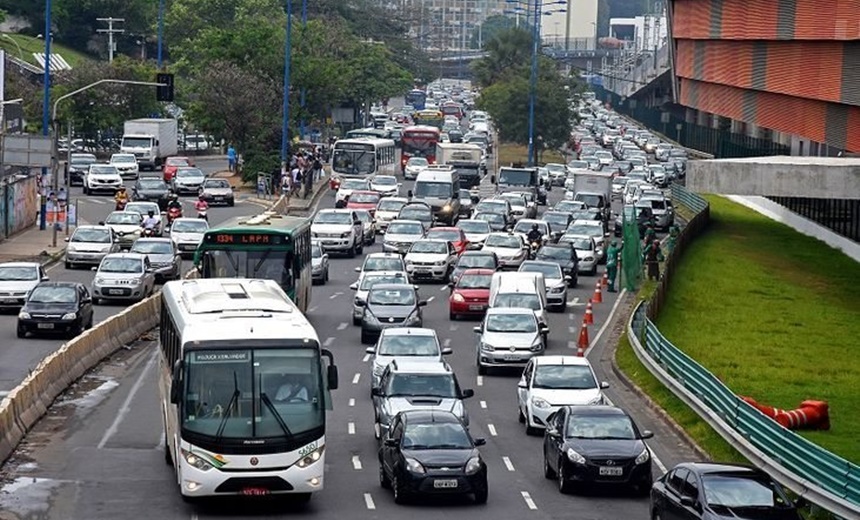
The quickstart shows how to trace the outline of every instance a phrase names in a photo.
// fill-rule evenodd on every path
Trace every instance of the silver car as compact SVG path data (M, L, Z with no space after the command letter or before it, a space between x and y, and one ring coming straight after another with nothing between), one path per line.
M592 236L586 235L581 235L565 234L559 239L559 243L565 242L573 244L578 260L577 264L579 273L586 273L592 275L596 274L599 258L597 246Z
M98 265L106 255L120 251L119 239L110 227L102 225L97 226L86 225L77 227L70 237L65 238L67 242L64 263L67 270L79 265Z
M203 172L199 168L193 167L179 167L171 182L173 191L178 194L187 193L197 194L201 188L206 178Z
M218 204L225 204L228 206L234 206L235 198L233 188L226 179L214 178L204 180L199 193L207 203L211 205Z
M199 245L202 241L205 233L209 228L208 222L202 219L192 218L180 218L175 219L171 227L169 236L175 244L181 255L189 257L193 255Z
M426 328L408 327L398 327L383 330L375 346L366 348L366 353L371 354L371 388L377 388L386 367L392 362L414 361L419 362L443 362L442 356L452 354L452 348L442 348L439 341L435 330Z
M567 306L567 289L568 285L571 280L571 276L565 276L559 264L555 262L531 260L522 263L518 272L531 272L543 274L545 284L548 308L560 312L565 311Z
M18 309L23 306L30 291L42 281L47 281L48 277L41 264L34 262L9 262L0 264L0 309Z
M317 284L325 284L329 278L329 258L318 242L312 242L311 248L312 272L312 283Z
M395 220L390 223L386 232L383 244L383 251L388 252L397 252L405 255L409 250L413 243L423 238L425 232L423 223L416 220Z
M363 240L365 245L374 245L376 242L376 233L377 235L376 221L368 210L364 210L356 209L355 212L362 224L363 234Z
M129 252L142 254L147 257L155 275L156 281L178 280L182 274L182 260L178 249L173 241L169 238L139 238L134 243Z
M113 253L104 257L96 271L91 288L93 303L98 304L103 300L132 300L139 301L154 293L155 277L148 258L144 255L136 253Z
M400 197L386 197L381 199L377 205L375 216L377 223L377 230L381 233L385 232L390 222L396 219L403 206L409 202L409 199Z
M132 211L114 211L100 224L109 226L114 231L115 235L119 240L120 247L124 249L130 248L135 241L141 236L142 229L141 225L142 221L142 217L139 213Z
M515 308L500 307L489 309L481 325L473 329L479 335L476 350L476 363L479 374L485 375L490 367L523 367L533 357L543 354L546 347L543 331L547 328L539 323L533 311L525 308Z

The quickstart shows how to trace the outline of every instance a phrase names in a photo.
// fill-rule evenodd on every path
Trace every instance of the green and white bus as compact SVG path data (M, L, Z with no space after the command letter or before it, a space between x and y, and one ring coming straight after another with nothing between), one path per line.
M172 281L162 288L159 334L159 388L164 431L166 463L173 465L175 478L184 499L237 495L293 494L305 500L323 489L326 445L326 411L332 408L330 392L338 387L337 369L331 352L321 347L316 330L276 282L267 279L216 278Z
M266 212L256 216L234 217L213 228L207 230L194 255L194 263L202 278L261 278L275 280L302 311L306 312L310 302L312 278L310 219L283 216L273 212Z

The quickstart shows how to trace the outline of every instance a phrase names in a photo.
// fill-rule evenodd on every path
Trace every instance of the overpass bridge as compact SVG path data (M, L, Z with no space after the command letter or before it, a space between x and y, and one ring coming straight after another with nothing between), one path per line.
M612 49L568 49L552 46L546 46L541 50L544 55L568 66L585 70L598 70L605 61L614 57L619 51ZM430 61L439 68L440 75L447 77L465 77L471 75L470 67L471 63L486 56L487 52L480 50L451 50L437 53L431 56Z

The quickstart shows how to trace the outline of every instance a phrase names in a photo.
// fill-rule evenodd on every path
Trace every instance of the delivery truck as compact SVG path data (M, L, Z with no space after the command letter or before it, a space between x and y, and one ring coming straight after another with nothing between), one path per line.
M136 119L126 121L124 125L124 131L120 147L121 153L133 154L137 159L140 169L155 169L161 166L166 158L178 154L177 120L173 119Z
M479 185L482 177L486 172L486 163L483 159L483 151L478 145L462 143L444 143L440 142L436 144L436 164L449 166L458 172L460 180L460 187L468 189Z

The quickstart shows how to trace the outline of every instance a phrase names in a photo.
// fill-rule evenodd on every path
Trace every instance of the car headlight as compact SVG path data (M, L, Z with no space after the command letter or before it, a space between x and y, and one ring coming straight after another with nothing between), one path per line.
M447 261L443 260L435 262L435 265L439 266L443 266L446 265Z
M384 373L386 366L385 366L381 364L374 364L372 371L374 375L379 376L380 376Z
M23 311L19 313L18 318L23 320L27 320L31 319L30 313L24 312Z
M584 261L589 262L594 261L594 257L592 256L588 256L584 258Z
M321 459L324 451L324 445L318 447L300 459L295 465L300 468L305 468L313 464Z
M550 291L550 292L556 294L561 293L565 290L565 286L563 285L558 285L560 286L552 287Z
M605 400L603 395L600 395L591 400L586 404L590 405L600 405L604 404Z
M451 205L450 204L446 204L440 211L446 213L451 211L452 209Z
M585 464L586 460L583 456L571 448L566 449L566 455L571 462L578 464Z
M640 465L638 464L643 464L650 460L650 453L647 447L645 447L642 452L638 455L634 462L635 464Z
M102 253L106 253L110 252L111 247L109 246L105 247L104 247L99 251Z
M105 279L103 278L98 277L95 279L95 283L98 285L102 285L105 283Z
M550 408L551 406L548 402L541 398L537 397L536 397L532 399L532 405L537 408L544 409Z
M536 337L533 343L530 347L530 351L535 352L539 352L544 349L542 340L540 336Z
M425 474L425 469L421 463L416 460L412 458L406 457L405 461L407 465L407 468L410 472L418 474Z
M454 302L461 303L465 302L465 298L460 294L458 293L454 293L451 298Z
M410 266L413 264L413 261L409 259L405 259L404 261L405 265ZM393 244L391 245L395 245L397 244Z
M203 458L185 449L181 449L181 453L186 462L193 467L204 472L209 470L215 467L209 462Z
M408 326L411 325L418 323L420 319L418 315L414 313L413 313L404 321L404 325Z
M467 475L472 475L480 471L481 467L481 462L480 457L475 456L469 459L466 464L464 470Z
M348 238L350 236L350 232L345 232L340 235L340 238Z
M74 320L76 317L76 313L74 312L70 312L72 313L67 313L63 315L61 319L64 320Z
M481 350L488 352L493 352L495 349L492 345L482 342L481 343Z
M365 311L363 318L365 322L371 325L378 325L379 323L378 319L372 313L366 312Z

